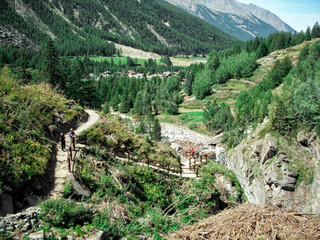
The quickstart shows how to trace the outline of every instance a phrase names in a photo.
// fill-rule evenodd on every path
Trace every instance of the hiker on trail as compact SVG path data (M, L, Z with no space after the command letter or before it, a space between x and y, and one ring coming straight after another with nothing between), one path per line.
M191 150L191 154L194 159L194 156L195 152L193 148Z
M59 141L61 141L61 146L63 152L65 149L65 137L62 132L60 134Z
M74 133L73 128L71 128L69 133L70 143L70 149L73 144L73 150L75 150L75 140L76 142L75 138L78 136Z

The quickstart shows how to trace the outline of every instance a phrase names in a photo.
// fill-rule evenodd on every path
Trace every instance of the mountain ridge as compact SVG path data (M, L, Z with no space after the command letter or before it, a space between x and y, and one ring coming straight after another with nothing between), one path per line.
M20 0L16 1L8 0L1 3L0 22L6 25L11 25L13 29L17 30L28 37L40 46L45 34L56 41L59 47L58 51L63 55L82 55L88 53L92 55L107 55L114 54L115 48L107 43L113 42L165 55L188 54L208 54L212 49L219 50L231 47L241 41L230 36L222 31L165 1L150 0L108 1L91 0L87 1L81 0L74 4L69 2L51 1L36 2L27 0ZM102 48L111 50L104 52Z
M253 4L247 4L241 3L235 0L221 0L217 1L207 0L166 0L169 2L186 10L192 14L197 16L223 31L243 40L249 40L255 37L266 37L271 33L279 31L284 31L295 32L289 25L285 23L277 16L271 12ZM202 16L203 11L210 11L212 16L206 18ZM225 22L218 21L223 18Z

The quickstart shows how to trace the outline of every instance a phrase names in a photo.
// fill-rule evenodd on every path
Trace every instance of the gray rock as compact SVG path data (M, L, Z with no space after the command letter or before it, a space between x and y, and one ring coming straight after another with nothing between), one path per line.
M175 143L171 143L171 148L173 148L176 152L177 150L177 152L181 150L182 148L179 144Z
M6 229L6 225L7 226L5 221L2 220L0 223L0 229Z
M261 141L257 141L259 142L256 142L253 148L252 154L250 155L254 158L258 158L258 160L261 155L261 153L263 146L263 142Z
M261 163L263 164L269 159L275 156L277 152L277 147L276 140L277 142L276 138L272 137L271 136L267 134L265 138L264 145L262 149L261 158Z
M34 195L31 195L26 198L27 203L31 206L36 206L38 203L38 197Z
M220 147L216 147L216 162L220 163L222 165L226 165L226 151L225 149Z
M313 133L309 132L307 133L303 131L300 131L297 136L297 141L303 146L307 147L313 156L316 160L316 161L320 162L320 144L319 137L314 131Z
M290 172L288 165L290 161L288 157L284 154L280 154L279 153L277 162L275 164L271 164L265 171L265 179L266 183L270 186L274 185L276 189L277 188L280 188L285 191L294 191L296 188L296 182L298 175L299 174L291 171Z
M74 239L73 235L68 235L67 238L69 240L73 240Z
M98 232L92 236L89 236L91 237L86 239L88 240L103 240L107 239L107 235L106 232L102 231L100 231Z
M31 221L30 221L32 226L35 226L38 222L38 220L36 219L31 219Z
M21 230L22 232L26 232L32 228L31 224L28 222L26 222L23 226Z
M40 232L36 232L29 235L28 238L31 240L44 240L45 238L45 232L43 231L38 231Z
M5 216L7 214L11 214L15 211L13 209L12 198L11 196L5 193L0 197L0 216Z
M90 197L91 193L90 190L87 190L82 187L77 181L73 179L74 180L71 180L72 187L75 193L75 195L81 196Z

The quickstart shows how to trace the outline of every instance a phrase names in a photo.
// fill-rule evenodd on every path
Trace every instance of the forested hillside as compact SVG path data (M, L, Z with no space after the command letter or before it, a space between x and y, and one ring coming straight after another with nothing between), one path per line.
M116 52L114 45L108 41L116 42L164 55L187 54L205 54L214 49L219 50L230 47L239 41L186 12L166 2L154 0L148 1L143 0L139 1L134 0L126 1L99 1L95 0L70 2L62 1L40 1L20 0L16 1L9 0L1 2L0 19L1 24L15 29L24 34L40 46L47 35L56 41L59 54L64 56L88 54L93 55L110 55Z

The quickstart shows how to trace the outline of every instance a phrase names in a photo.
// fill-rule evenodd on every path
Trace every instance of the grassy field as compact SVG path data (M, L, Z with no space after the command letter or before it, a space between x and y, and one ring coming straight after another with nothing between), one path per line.
M198 63L202 62L204 63L208 60L205 58L176 58L172 57L171 60L174 66L188 66L193 63ZM90 60L99 61L99 62L103 61L107 61L110 63L112 58L114 63L118 65L120 61L122 65L127 63L127 58L126 56L118 57L103 57L99 56L101 57L90 57ZM141 58L135 58L131 57L134 61L135 63L142 66L147 59ZM160 62L160 58L153 58L154 62L155 60L158 65L164 65L164 63Z
M90 60L93 60L99 62L104 61L108 61L110 63L112 59L114 63L118 65L120 61L122 65L127 63L127 57L125 56L121 56L123 57L90 57ZM145 59L141 59L135 58L133 60L136 64L141 65L143 65L146 60ZM154 59L157 63L159 65L164 65L164 63L162 63L161 64L160 59Z

